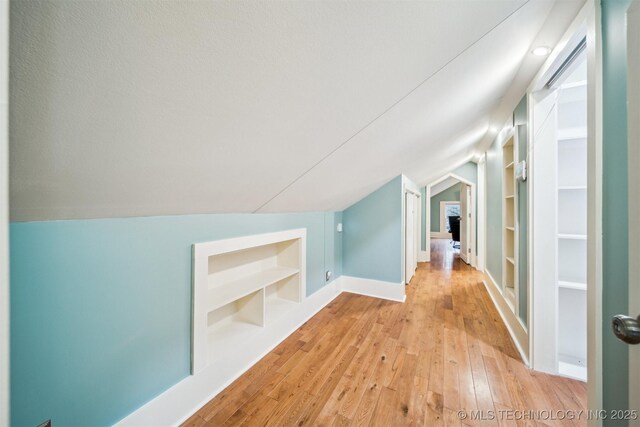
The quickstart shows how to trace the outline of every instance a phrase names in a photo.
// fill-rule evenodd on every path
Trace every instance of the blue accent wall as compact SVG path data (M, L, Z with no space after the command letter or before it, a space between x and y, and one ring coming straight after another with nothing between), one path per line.
M628 346L615 338L611 331L610 321L613 315L628 312L628 236L627 232L628 216L628 189L627 94L627 72L626 13L630 4L630 0L602 0L602 10L603 110L603 246L603 256L603 325L602 343L603 355L603 408L607 410L628 409ZM608 420L605 425L629 425L625 422Z
M431 232L440 232L440 203L444 201L460 201L460 183L457 183L432 197L430 205L431 209L430 213L431 217Z
M398 283L402 282L402 212L403 198L402 177L398 176L374 192L350 207L343 212L344 235L343 240L343 275Z
M193 243L296 228L307 228L307 295L312 294L325 285L324 270L331 269L337 278L342 270L342 238L335 226L341 219L342 213L302 213L298 214L258 214L198 215L117 219L16 223L10 224L11 291L11 426L35 426L51 417L54 425L103 426L116 422L190 374L191 278L191 247ZM400 251L395 242L389 242L391 252L400 257Z

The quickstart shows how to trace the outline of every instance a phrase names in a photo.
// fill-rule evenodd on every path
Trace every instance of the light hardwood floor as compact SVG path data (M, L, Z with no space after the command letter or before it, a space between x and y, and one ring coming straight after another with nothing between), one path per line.
M530 371L522 362L507 331L481 282L481 275L461 261L446 241L434 240L432 247L432 263L420 263L415 277L407 287L407 301L403 304L350 294L342 294L189 419L184 426L322 426L355 425L392 426L468 426L550 425L571 426L586 425L586 420L556 419L564 417L565 412L546 413L541 411L580 411L586 408L586 385L580 382ZM471 411L483 411L484 420L472 420ZM468 418L460 420L459 410L467 410Z

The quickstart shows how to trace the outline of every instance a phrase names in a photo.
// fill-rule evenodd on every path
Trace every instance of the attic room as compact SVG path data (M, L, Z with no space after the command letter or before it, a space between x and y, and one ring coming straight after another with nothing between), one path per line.
M0 367L0 426L485 426L640 426L640 184L640 42L640 0L462 0L368 1L0 0Z

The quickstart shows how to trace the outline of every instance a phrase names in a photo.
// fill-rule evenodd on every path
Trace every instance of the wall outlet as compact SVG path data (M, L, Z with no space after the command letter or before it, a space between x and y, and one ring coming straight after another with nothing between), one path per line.
M343 227L342 223L338 223L336 228L337 230L337 232L341 233L343 231Z
M330 281L332 276L332 272L330 271L326 271L326 282L329 282Z

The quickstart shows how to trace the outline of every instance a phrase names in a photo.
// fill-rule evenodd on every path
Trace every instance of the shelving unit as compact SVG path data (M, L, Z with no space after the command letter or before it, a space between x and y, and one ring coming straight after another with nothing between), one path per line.
M502 148L503 174L503 252L504 256L503 263L503 278L502 289L506 299L513 311L517 314L518 308L516 303L517 299L517 250L518 246L517 241L517 232L516 228L517 220L517 202L515 172L515 162L517 159L517 145L515 142L515 133L507 139Z
M581 77L585 70L577 68L558 90L557 113L557 285L557 299L558 303L557 326L558 335L557 349L558 373L570 377L586 381L586 330L587 250L587 91L586 82Z
M251 344L274 321L288 312L305 298L306 242L306 229L293 230L203 243L193 244L193 310L192 333L192 373L196 373L215 361L219 355L231 352L251 351Z

